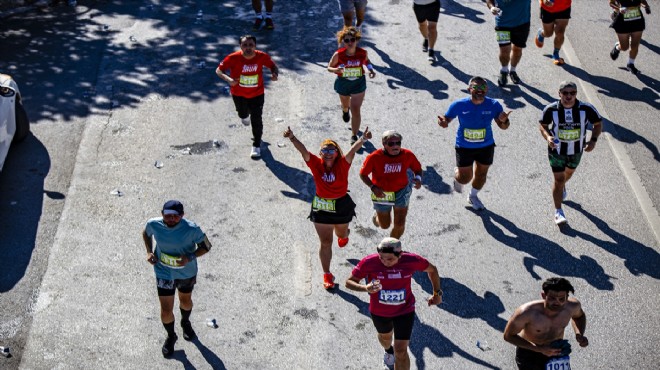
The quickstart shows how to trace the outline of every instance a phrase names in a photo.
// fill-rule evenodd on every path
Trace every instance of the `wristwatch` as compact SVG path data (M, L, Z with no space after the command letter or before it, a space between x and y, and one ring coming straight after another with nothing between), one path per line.
M441 289L439 290L434 290L433 292L433 296L441 296L443 295L443 291Z

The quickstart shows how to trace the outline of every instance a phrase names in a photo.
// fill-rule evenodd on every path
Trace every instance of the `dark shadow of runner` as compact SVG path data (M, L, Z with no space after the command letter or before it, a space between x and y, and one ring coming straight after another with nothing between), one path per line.
M490 15L480 11L478 11L463 5L457 1L449 0L444 0L440 3L442 4L442 9L440 17L444 15L468 20L478 24L484 23L485 19L480 18L479 16L484 15ZM488 9L484 4L484 9ZM441 17L438 22L442 22Z
M197 338L192 341L192 342L198 349L206 361L211 367L212 369L217 370L227 370L222 360L212 351L207 347Z
M443 181L442 177L433 166L427 166L423 173L423 186L428 190L434 193L441 194L451 194L451 186Z
M295 191L280 190L282 194L287 197L300 200L307 202L311 202L315 193L315 186L311 173L289 166L275 159L269 149L270 143L263 141L261 155L266 166L278 179ZM298 152L291 145L290 149Z

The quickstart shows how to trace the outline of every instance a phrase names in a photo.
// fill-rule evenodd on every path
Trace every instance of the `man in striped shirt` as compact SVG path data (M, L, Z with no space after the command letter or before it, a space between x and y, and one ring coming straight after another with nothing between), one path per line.
M577 101L577 87L575 82L563 81L559 87L559 94L560 100L547 105L543 110L539 128L542 135L548 145L548 155L554 178L552 191L555 208L555 221L557 225L565 224L567 221L561 206L567 195L565 185L572 176L580 162L581 156L583 151L589 152L593 150L602 129L602 118L594 107L588 103ZM591 140L587 141L587 129L590 124L592 125Z

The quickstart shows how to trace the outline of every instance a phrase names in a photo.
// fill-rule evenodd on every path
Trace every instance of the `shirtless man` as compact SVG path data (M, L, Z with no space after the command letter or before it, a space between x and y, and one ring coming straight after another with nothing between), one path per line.
M564 368L568 368L570 345L564 338L564 331L570 322L575 333L575 338L581 347L586 347L589 343L587 337L583 336L586 325L586 316L582 309L579 301L574 298L569 298L569 292L574 293L574 289L567 279L554 277L546 280L542 286L541 300L529 302L517 308L507 324L503 336L506 341L516 346L516 363L519 370L545 370L547 364L564 364Z

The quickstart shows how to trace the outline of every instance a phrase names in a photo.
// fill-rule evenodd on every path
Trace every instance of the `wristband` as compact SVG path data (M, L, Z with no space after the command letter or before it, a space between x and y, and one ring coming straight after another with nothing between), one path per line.
M596 137L592 137L590 140L590 141L594 142L598 142L597 141L598 138Z
M376 185L372 183L370 187L370 190L373 190L373 187Z
M374 69L373 65L371 64L367 64L366 66L369 71L373 71Z
M421 182L422 180L422 179L420 175L415 175L414 179L415 179Z
M440 289L438 290L434 290L433 292L433 296L441 296L443 295L443 291Z

